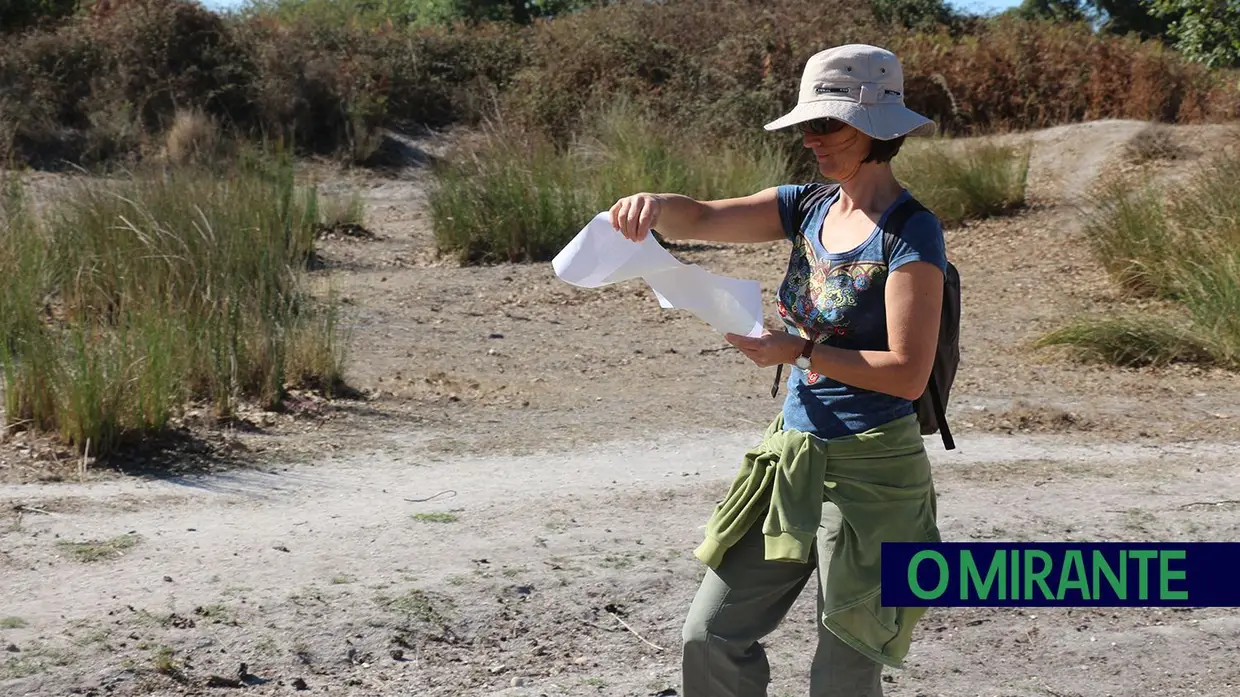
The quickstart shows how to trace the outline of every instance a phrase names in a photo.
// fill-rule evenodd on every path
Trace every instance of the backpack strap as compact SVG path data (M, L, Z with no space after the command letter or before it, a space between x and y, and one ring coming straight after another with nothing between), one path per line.
M932 369L929 380L928 389L933 410L945 450L951 450L955 449L955 443L946 418L945 411L934 374Z
M905 224L915 215L928 209L914 198L910 197L900 204L888 217L884 225L883 254L884 263L888 263L894 249L895 242L900 238ZM945 448L950 451L956 447L946 420L945 409L941 399L934 374L932 369L929 379L927 391L929 395L933 411Z
M915 215L922 212L929 212L927 208L914 198L910 197L904 201L891 212L884 224L883 255L884 261L888 262L893 251L895 243L903 232L904 225Z
M834 196L840 188L839 184L816 182L807 185L796 206L796 223L799 227L803 225L805 220L820 206L827 200Z

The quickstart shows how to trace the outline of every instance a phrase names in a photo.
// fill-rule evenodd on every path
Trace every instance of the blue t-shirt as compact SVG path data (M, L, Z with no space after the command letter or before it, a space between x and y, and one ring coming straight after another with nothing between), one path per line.
M839 198L838 188L833 191L823 183L779 186L777 195L782 226L793 246L786 275L778 293L778 311L789 332L850 350L888 350L885 296L885 284L888 273L911 261L926 261L946 269L945 245L940 222L931 212L918 212L908 219L891 250L889 263L884 262L883 227L893 209L912 196L905 190L881 216L873 233L852 251L830 254L822 247L820 234L827 211ZM799 430L826 439L863 432L914 412L913 403L906 399L849 386L813 372L802 371L794 366L787 382L788 393L783 408L784 428Z

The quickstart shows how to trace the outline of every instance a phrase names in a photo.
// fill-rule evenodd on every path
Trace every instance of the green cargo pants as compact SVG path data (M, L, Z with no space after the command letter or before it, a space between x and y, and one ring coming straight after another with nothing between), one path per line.
M821 617L823 592L831 552L842 518L838 506L824 501L821 527L816 539L815 552L805 564L765 560L762 525L758 522L724 557L718 569L708 569L690 608L683 630L683 697L766 697L771 670L760 641L776 629L816 570L819 578L817 617ZM818 621L818 642L810 673L810 697L882 697L881 665L839 640Z

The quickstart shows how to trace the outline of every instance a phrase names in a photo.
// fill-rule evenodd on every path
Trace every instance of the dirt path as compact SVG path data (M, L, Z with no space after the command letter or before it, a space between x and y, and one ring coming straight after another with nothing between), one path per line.
M2 492L4 505L21 504L27 512L0 540L7 598L1 615L23 618L27 627L3 630L2 642L19 647L5 668L4 695L53 695L72 687L112 694L204 693L209 675L234 677L241 662L262 681L246 694L288 694L295 679L332 694L505 695L575 694L650 695L676 686L678 626L702 569L691 555L713 501L727 487L737 455L753 438L704 432L523 457L434 457L426 454L424 435L392 436L405 456L355 454L281 470L253 469L176 481L123 482L104 490L70 484L11 487ZM1239 445L1148 447L1119 443L1064 447L1051 438L968 436L957 454L937 454L945 538L1014 540L1237 539L1240 527L1235 504L1209 505L1240 476ZM908 670L888 673L890 695L1233 695L1240 686L1240 620L1233 611L1079 610L1032 611L934 610L925 624ZM775 694L798 694L812 646L811 594L771 642L778 678ZM123 535L136 541L120 555L87 562L64 545L87 542L94 553ZM643 638L667 650L657 651L624 629L606 608L614 606ZM182 671L189 683L181 686L158 669Z
M21 441L1 445L0 550L0 695L290 694L487 696L676 694L679 626L702 569L691 556L710 508L729 483L737 462L779 407L768 395L770 371L756 371L695 317L659 309L649 290L635 283L586 292L558 282L548 264L462 269L432 259L424 209L426 174L415 170L394 177L337 179L328 188L362 191L378 240L329 240L322 249L334 282L344 293L355 346L351 379L369 398L318 406L309 415L256 417L247 428L219 434L220 446L247 464L157 477L44 465ZM1031 340L1076 313L1110 308L1116 299L1082 243L1075 195L1102 169L1118 166L1141 125L1115 121L1034 133L1033 208L1020 216L950 231L948 246L965 279L964 363L950 411L962 447L946 454L930 439L941 497L941 525L946 539L1069 540L1240 540L1240 505L1240 471L1236 375L1186 368L1127 370L1082 365L1027 348ZM1240 695L1240 620L1232 610L1063 610L1039 611L934 610L922 626L907 670L887 673L887 695L998 696ZM813 631L812 595L806 594L770 643L777 696L803 694ZM781 244L740 248L681 247L676 254L718 272L757 279L772 293L787 257ZM234 681L243 662L248 688L206 687L211 675ZM1185 144L1209 142L1208 129L1176 129ZM1192 160L1161 164L1173 175Z

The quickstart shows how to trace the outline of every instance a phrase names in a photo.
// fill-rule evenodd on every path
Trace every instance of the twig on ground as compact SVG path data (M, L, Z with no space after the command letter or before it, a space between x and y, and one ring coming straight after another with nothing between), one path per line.
M630 632L640 640L646 644L659 651L665 651L665 649L651 642L643 637L614 612L610 612L608 613Z
M50 516L55 514L46 510L36 507L24 505L17 505L13 508L20 513L28 512L39 513Z
M0 434L11 430L15 430L20 427L32 422L32 419L24 419L3 425L0 429Z
M445 494L450 494L454 496L458 493L453 490L443 490L429 497L423 498L405 498L404 501L418 503L431 501Z
M85 444L84 450L80 462L78 471L79 481L84 481L86 474L91 442L90 438L87 438Z
M16 514L16 519L13 528L15 530L20 530L24 519L24 515L28 512L34 513L38 513L50 516L56 515L41 508L19 504L12 507Z
M1193 502L1179 506L1180 509L1196 506L1212 506L1230 504L1240 504L1240 500L1222 500L1218 501L1211 501Z
M704 355L709 354L722 352L735 349L732 345L714 348L700 349L700 355Z
M582 620L583 625L597 629L601 631L608 632L610 633L619 630L615 630L604 627L593 622Z

